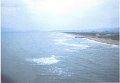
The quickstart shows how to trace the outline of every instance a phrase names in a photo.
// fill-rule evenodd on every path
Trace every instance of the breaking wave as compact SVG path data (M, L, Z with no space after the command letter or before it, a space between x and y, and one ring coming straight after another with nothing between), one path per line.
M54 56L56 55L53 55L49 57L37 58L29 59L27 60L38 65L49 65L54 64L59 62L61 60L56 59L58 58Z

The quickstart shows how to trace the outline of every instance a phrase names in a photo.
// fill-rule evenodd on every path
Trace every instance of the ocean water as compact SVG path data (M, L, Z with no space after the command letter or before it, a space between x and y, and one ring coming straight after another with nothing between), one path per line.
M57 32L9 32L6 32L2 33L2 61L2 83L70 83L97 82L118 82L119 80L119 47L118 45L114 45L102 43L91 40L84 38L76 38L75 39L73 35Z

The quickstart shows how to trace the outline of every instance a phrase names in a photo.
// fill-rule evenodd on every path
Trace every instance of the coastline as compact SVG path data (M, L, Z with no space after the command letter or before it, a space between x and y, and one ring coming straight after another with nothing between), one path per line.
M75 38L87 38L91 40L93 40L99 42L108 44L119 45L119 33L103 33L105 32L101 33L89 32L65 32L65 33L74 35Z
M85 37L91 40L93 40L99 42L108 44L119 45L119 41L117 40L108 39L95 37Z

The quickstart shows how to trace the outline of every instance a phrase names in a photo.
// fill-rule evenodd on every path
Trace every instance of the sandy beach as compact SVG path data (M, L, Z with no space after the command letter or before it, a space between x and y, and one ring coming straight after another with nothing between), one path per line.
M86 37L89 39L94 40L98 42L110 44L119 45L119 41L117 40L108 39L104 38L92 37Z
M68 34L72 34L76 37L74 38L87 38L91 40L97 41L98 42L110 44L119 45L119 33L99 33L85 32L80 33L82 32L67 32Z

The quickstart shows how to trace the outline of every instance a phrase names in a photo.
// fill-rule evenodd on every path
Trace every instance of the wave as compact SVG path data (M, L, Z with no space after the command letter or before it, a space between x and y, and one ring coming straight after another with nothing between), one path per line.
M52 55L49 57L37 58L29 59L27 60L34 63L38 65L49 65L54 64L59 62L61 60L56 59L58 58L54 56L56 55Z
M68 40L71 40L69 39L63 38L61 39L54 39L54 41L59 43L60 42L64 42Z
M67 43L63 43L63 44L68 46L75 47L84 48L82 49L87 48L90 47L88 45L78 44L73 44Z
M72 49L66 49L64 50L73 52L73 49L75 50L76 49L85 49L89 47L88 45L82 44L77 44L79 43L75 40L73 39L75 39L74 35L72 35L64 33L58 33L60 34L56 34L54 40L53 38L54 44L65 46L72 48L74 48ZM86 40L84 37L82 40ZM54 35L53 33L52 35ZM70 42L71 42L71 43L70 44Z
M111 45L112 48L118 48L120 46L118 45Z
M61 38L63 39L57 39L53 40L55 41L55 44L60 45L72 47L77 48L85 49L89 47L89 45L82 44L70 43L66 42L72 39Z
M74 73L69 71L68 69L57 67L53 67L48 70L56 75L59 75L63 77L69 77L73 75Z
M89 47L89 45L80 44L68 43L67 43L62 42L58 44L62 44L62 45L71 47L78 48L85 49Z
M73 49L67 49L69 48L65 49L65 51L71 52L75 52L77 50Z
M64 33L58 32L54 32L50 35L57 37L61 37L64 38L62 37L67 38L74 38L74 35Z

